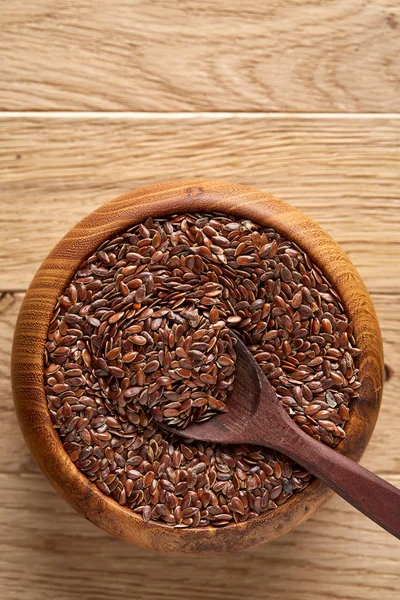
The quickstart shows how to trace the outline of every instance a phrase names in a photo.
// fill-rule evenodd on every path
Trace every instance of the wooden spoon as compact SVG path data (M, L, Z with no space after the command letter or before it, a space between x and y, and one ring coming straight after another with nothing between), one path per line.
M199 424L192 424L182 430L164 426L162 427L178 436L190 439L225 444L251 444L269 447L288 456L322 481L356 508L400 540L400 490L343 455L311 437L303 431L295 424L282 407L273 388L243 342L235 334L236 342L237 361L234 388L229 397L227 412L218 414L209 420Z

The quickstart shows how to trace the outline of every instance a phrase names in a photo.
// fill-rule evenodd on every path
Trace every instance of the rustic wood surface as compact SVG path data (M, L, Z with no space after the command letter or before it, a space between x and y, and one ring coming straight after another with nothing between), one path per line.
M226 180L259 188L292 203L318 222L340 243L358 268L370 291L400 292L400 279L394 276L400 251L399 147L400 141L400 116L391 118L362 116L335 117L315 116L223 116L219 115L117 116L34 116L13 118L0 113L0 165L3 196L4 242L1 249L0 290L25 291L41 262L56 243L76 222L103 203L128 190L166 180L194 177Z
M80 517L58 497L35 465L22 439L12 405L9 370L12 335L22 297L37 267L59 238L84 215L119 193L160 180L194 177L220 178L258 187L294 204L319 222L348 252L371 292L382 328L388 376L377 427L361 463L400 487L399 416L400 378L400 199L399 192L400 142L399 87L400 11L396 0L276 0L272 2L209 0L125 0L109 1L0 0L0 292L5 292L0 304L0 594L1 600L102 600L135 596L136 600L250 598L257 600L398 600L400 593L400 543L336 497L300 527L285 536L256 549L226 556L186 558L156 555L111 538Z
M278 0L266 2L250 0L97 0L70 0L66 2L51 0L1 0L2 25L0 35L0 107L5 110L34 110L247 111L390 112L398 109L398 84L400 37L400 10L397 0Z

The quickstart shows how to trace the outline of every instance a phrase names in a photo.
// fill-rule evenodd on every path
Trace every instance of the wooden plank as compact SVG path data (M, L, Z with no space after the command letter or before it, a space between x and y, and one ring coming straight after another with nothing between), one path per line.
M139 116L102 118L46 117L13 118L2 115L0 134L0 175L2 183L2 233L4 241L0 250L0 290L24 291L40 263L53 246L74 223L102 203L125 191L157 181L195 177L231 180L269 191L303 210L320 223L347 251L372 292L400 292L399 268L400 256L400 208L398 175L400 163L400 118L240 116Z
M399 571L400 543L336 496L316 514L296 529L277 540L245 552L210 557L202 556L175 556L156 554L112 538L78 515L51 488L40 475L0 475L2 502L0 509L0 597L9 600L52 600L56 598L60 600L122 600L133 597L137 600L188 600L219 600L224 597L235 600L249 597L253 600L279 599L290 600L369 600L398 600L400 589ZM400 486L400 478L392 477L391 482Z
M15 0L11 3L2 2L2 25L0 35L0 108L4 110L45 110L230 111L392 112L399 108L399 87L398 80L400 40L398 29L400 18L399 6L392 0L343 0L327 2L323 0L286 0L256 3L251 0L232 0L228 3L213 0L176 2L172 0L114 1L71 0L65 4L49 0Z

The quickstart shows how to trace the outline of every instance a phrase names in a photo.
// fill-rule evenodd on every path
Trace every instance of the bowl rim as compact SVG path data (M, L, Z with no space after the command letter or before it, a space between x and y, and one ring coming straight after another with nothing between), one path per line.
M50 319L56 302L79 265L106 239L149 216L158 217L184 212L222 212L274 228L285 237L297 243L323 271L338 292L348 314L353 321L357 343L361 350L359 361L362 401L353 399L346 429L348 435L339 444L338 451L358 461L369 442L379 411L383 381L383 356L381 335L372 302L358 273L347 256L330 236L308 217L290 205L263 192L237 184L220 181L184 180L151 185L122 195L101 206L73 227L54 248L39 268L26 294L18 318L12 350L12 381L15 406L23 434L40 467L60 494L88 519L109 533L140 546L168 552L183 553L221 552L242 549L275 538L303 521L329 498L331 491L320 481L314 480L301 492L292 496L285 504L250 521L217 528L176 529L164 524L153 522L144 523L141 516L105 495L78 470L67 454L49 416L44 390L43 351Z

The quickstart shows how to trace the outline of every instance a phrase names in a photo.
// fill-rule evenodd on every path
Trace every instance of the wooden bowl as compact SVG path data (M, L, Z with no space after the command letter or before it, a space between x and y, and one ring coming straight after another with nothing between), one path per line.
M381 399L383 376L383 354L380 330L371 300L358 273L342 250L319 226L293 207L260 191L224 182L195 180L163 183L130 192L104 205L81 221L57 245L40 267L25 297L17 322L12 355L12 380L16 410L24 436L40 467L61 496L88 519L109 533L132 543L165 552L188 553L226 552L245 548L270 540L288 531L314 513L330 497L331 491L316 479L305 490L292 496L285 504L250 521L221 528L176 529L154 522L144 523L141 517L105 495L77 469L65 451L49 417L44 390L43 351L50 319L57 298L63 291L79 265L106 239L149 216L157 217L181 212L218 211L273 227L285 237L296 242L324 272L341 296L349 316L354 322L356 340L360 350L360 398L352 401L350 418L346 428L347 436L339 445L338 451L358 461L367 445L377 418Z

